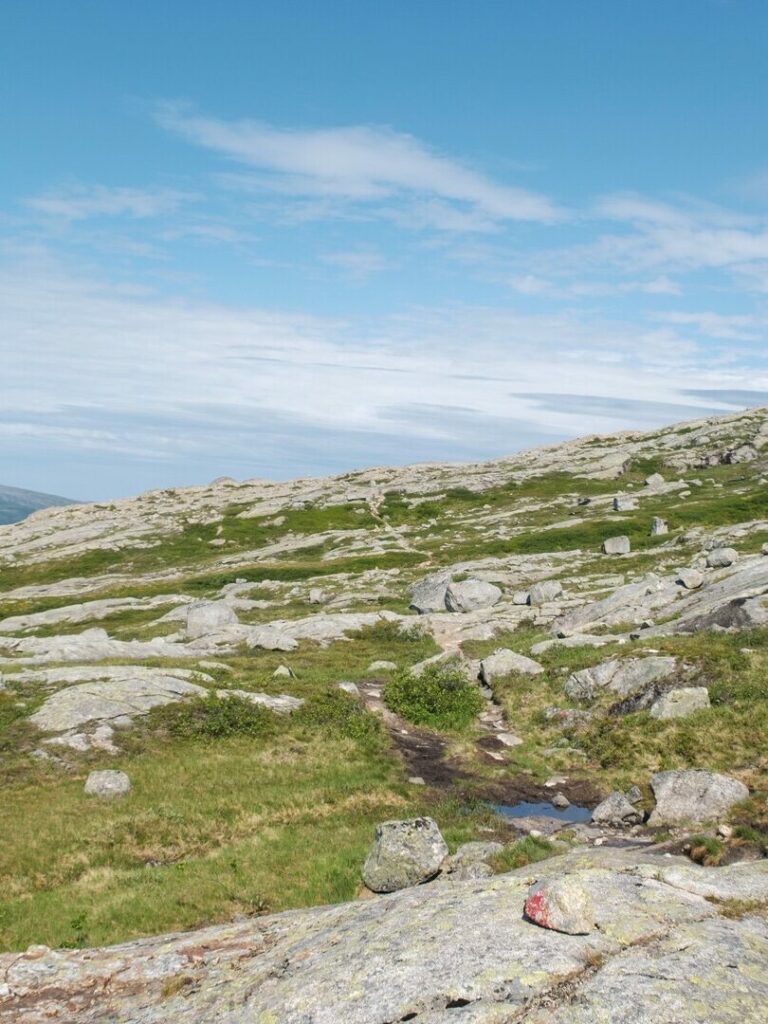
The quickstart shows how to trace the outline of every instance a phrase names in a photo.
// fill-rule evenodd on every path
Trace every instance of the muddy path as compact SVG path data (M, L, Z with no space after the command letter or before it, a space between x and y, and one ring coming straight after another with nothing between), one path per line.
M605 795L584 777L561 777L556 788L546 786L521 773L507 779L491 781L483 775L474 773L447 757L447 743L436 733L413 725L387 708L381 697L385 680L370 680L358 684L361 697L367 709L381 718L395 749L404 761L408 777L422 780L428 787L471 801L482 801L490 804L549 803L557 791L564 794L572 804L593 809ZM494 730L478 738L477 750L483 763L497 763L493 755L506 749Z

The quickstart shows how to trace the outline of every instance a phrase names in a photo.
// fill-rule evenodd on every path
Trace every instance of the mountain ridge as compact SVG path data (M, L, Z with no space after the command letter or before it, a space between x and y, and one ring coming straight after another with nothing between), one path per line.
M71 499L36 491L4 485L0 485L0 525L8 525L22 520L32 513L46 508L71 505L78 503Z

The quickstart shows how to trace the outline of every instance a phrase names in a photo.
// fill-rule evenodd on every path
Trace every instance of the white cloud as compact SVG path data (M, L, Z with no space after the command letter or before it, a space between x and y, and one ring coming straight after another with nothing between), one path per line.
M701 334L710 338L768 342L766 335L768 320L745 314L722 314L710 311L694 312L673 311L654 314L654 319L670 324L692 326Z
M315 129L286 129L251 120L231 121L195 116L172 104L159 107L158 118L162 125L195 143L258 171L249 176L248 186L300 197L329 197L351 202L383 202L414 197L428 201L423 214L448 225L450 212L458 218L461 230L467 230L468 222L460 217L461 213L480 214L483 223L512 220L527 220L548 223L562 219L563 213L546 197L524 189L499 183L454 159L439 154L413 136L384 127L364 125ZM436 206L430 208L429 203L449 203L451 208Z
M371 247L361 247L352 249L329 252L322 255L321 259L323 263L338 268L354 281L365 281L373 275L382 272L390 266L389 262L380 251Z
M26 200L26 206L46 215L68 221L74 221L97 217L116 217L125 216L138 219L151 218L173 212L184 202L195 198L194 194L170 189L139 189L92 184L72 186L65 189L50 191Z

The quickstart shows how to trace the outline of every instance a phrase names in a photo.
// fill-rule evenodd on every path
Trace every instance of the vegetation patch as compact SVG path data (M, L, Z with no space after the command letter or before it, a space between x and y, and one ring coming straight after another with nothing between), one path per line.
M440 662L426 666L418 678L403 670L385 685L384 700L391 710L417 725L425 725L435 729L460 732L468 728L483 708L484 700L477 687L471 685L467 680L461 665L457 662Z

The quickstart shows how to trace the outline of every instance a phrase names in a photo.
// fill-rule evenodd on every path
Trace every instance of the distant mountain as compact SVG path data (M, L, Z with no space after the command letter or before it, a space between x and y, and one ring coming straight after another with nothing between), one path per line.
M31 513L37 510L53 506L60 506L76 503L71 500L63 497L0 485L0 525L9 524L23 519Z

